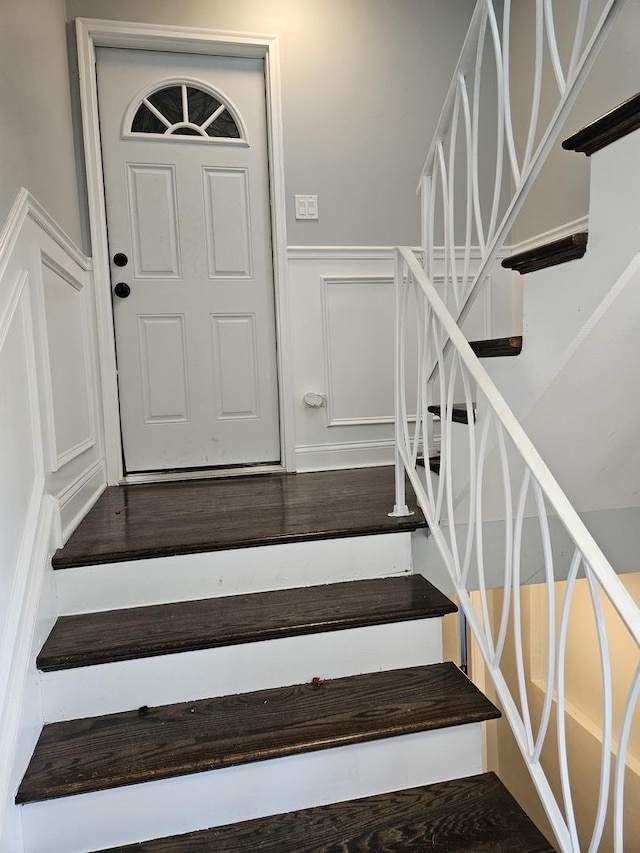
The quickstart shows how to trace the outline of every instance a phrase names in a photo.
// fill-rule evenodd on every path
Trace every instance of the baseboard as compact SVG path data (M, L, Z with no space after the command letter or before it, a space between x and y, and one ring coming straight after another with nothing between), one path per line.
M80 475L57 496L60 510L61 538L64 544L95 503L106 487L106 469L104 460L100 460Z
M360 467L373 467L393 464L395 457L395 447L393 438L377 441L357 441L346 443L304 445L296 447L296 464L298 472Z
M21 823L19 809L14 802L14 795L32 752L42 725L42 708L38 675L33 664L36 652L54 623L55 594L51 576L50 560L55 544L57 506L55 500L43 494L35 511L37 515L32 547L23 564L25 595L16 598L16 612L9 614L8 624L14 628L15 643L8 649L7 663L0 674L2 681L2 702L0 708L0 765L3 769L0 779L0 849L6 853L22 853Z

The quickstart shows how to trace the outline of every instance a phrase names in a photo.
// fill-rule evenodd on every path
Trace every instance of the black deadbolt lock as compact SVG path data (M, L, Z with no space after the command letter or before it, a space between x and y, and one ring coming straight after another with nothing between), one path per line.
M131 291L130 287L127 283L123 282L119 282L114 286L114 291L115 295L121 298L126 298L130 295Z
M118 267L122 267L126 266L128 262L128 258L126 254L119 252L113 256L113 263Z

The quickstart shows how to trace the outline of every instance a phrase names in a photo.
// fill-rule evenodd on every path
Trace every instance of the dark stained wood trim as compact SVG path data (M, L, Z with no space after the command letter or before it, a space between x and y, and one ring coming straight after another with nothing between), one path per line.
M441 456L435 456L433 457L429 457L429 468L432 473L439 474L440 468ZM424 457L417 457L416 464L421 467L425 467L425 461Z
M494 773L486 773L481 775L288 813L182 835L117 847L102 853L246 853L329 853L336 850L345 853L399 853L406 851L417 853L461 853L465 851L480 853L554 853L554 849L532 823Z
M59 618L37 659L37 667L44 672L265 640L442 616L456 611L456 606L421 575L405 577L382 578L266 592L78 615Z
M256 761L497 718L501 714L452 662L331 680L151 708L93 718L48 724L44 727L15 799L17 803L31 802L243 764Z
M592 122L563 141L561 146L566 150L579 152L589 156L621 138L640 128L640 92Z
M453 423L469 424L468 411L466 404L462 403L460 404L454 404L451 411L452 411L451 419ZM435 416L442 417L442 407L439 405L431 405L427 407L427 411ZM475 423L475 406L472 411L474 421Z
M222 479L108 487L63 548L57 551L52 560L55 569L283 543L410 531L427 526L409 485L407 494L408 504L415 514L405 517L388 517L394 503L394 469L387 466L296 474L280 474Z
M511 357L518 356L522 350L522 336L510 336L510 337L473 341L468 342L478 358L507 357Z
M512 269L522 274L526 274L583 257L586 252L588 240L588 232L579 232L514 255L508 258L503 259L502 266L508 269Z

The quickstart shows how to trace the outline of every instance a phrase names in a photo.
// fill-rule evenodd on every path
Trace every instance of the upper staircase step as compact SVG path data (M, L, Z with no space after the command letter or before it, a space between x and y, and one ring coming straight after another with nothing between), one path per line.
M333 804L177 836L113 848L103 853L244 853L251 850L266 853L326 853L331 849L344 853L399 853L410 850L434 853L470 853L551 853L554 849L536 828L493 772L480 775Z
M420 511L409 517L388 517L394 502L394 472L392 466L298 474L282 474L108 487L63 548L57 551L52 560L55 569L274 544L415 530L426 525ZM412 510L417 508L410 490L408 496Z
M469 424L469 414L467 405L464 403L454 403L451 409L451 418L452 422L456 423ZM434 404L427 407L428 412L440 418L442 417L442 406L439 404ZM475 422L475 403L472 412L472 416Z
M441 465L441 455L429 457L429 468L432 473L439 474ZM424 456L418 456L416 460L416 465L420 467L426 467L426 461Z
M504 268L513 269L523 275L529 273L577 259L582 258L586 252L588 240L588 232L584 231L570 235L513 255L508 258L503 259L502 264Z
M471 341L469 343L472 349L478 358L507 357L511 357L518 356L522 350L522 336L510 336L510 337Z
M59 618L37 658L37 667L45 672L133 659L319 632L442 616L457 610L453 603L419 574L406 577L366 580L135 608L63 617Z
M445 663L349 677L159 707L45 725L15 799L19 804L166 778L411 733L427 731L500 717L500 713L453 663Z
M562 147L567 150L584 153L589 156L628 134L640 128L640 93L638 93L572 135L562 142Z

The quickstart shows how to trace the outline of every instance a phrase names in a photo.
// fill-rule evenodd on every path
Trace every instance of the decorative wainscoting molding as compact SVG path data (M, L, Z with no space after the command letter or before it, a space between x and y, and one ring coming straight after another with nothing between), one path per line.
M296 423L296 465L298 471L330 468L389 464L394 460L392 447L394 411L393 380L394 346L394 249L390 247L301 247L289 247L289 287ZM510 273L503 269L497 291L490 284L466 323L470 337L482 339L491 337L494 316L512 315ZM308 392L325 399L324 406L307 407L302 400ZM415 380L415 376L408 376L408 388ZM495 292L502 302L496 304Z
M50 561L52 552L67 537L104 488L105 480L98 403L91 263L27 191L20 190L0 236L0 486L0 767L0 850L20 849L20 822L12 795L28 760L42 722L37 676L33 663L35 653L55 620L55 598Z
M393 423L393 408L389 409L389 401L393 407L393 360L389 361L388 354L393 351L393 325L388 321L394 310L394 280L387 276L359 276L335 277L321 276L323 346L327 408L327 427Z

